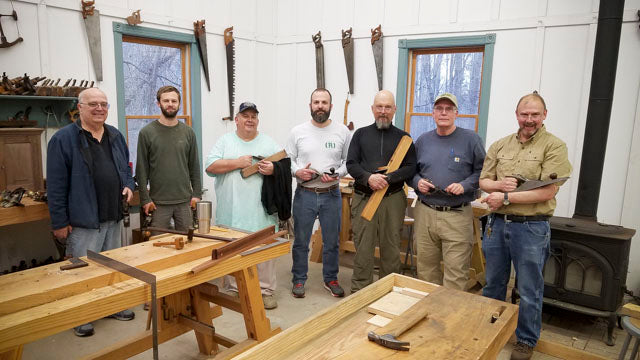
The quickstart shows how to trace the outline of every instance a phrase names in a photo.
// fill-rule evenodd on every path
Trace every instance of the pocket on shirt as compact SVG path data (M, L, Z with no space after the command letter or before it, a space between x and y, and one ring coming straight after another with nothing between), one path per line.
M467 168L468 168L468 161L465 157L458 155L449 155L448 165L448 169L455 173L459 173L463 171Z
M509 154L499 153L497 156L497 164L496 166L497 174L502 174L505 176L512 176L514 173L514 154Z
M522 169L520 174L524 176L529 179L534 179L536 180L540 178L542 172L542 168L543 158L540 154L534 154L532 153L527 155L521 165Z

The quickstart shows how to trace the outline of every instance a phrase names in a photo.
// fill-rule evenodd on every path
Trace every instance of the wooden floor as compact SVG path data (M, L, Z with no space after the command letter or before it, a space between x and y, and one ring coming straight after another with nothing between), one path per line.
M626 335L623 330L615 328L616 346L610 347L604 343L607 324L605 320L551 308L545 308L541 338L547 340L576 348L611 359L616 359ZM77 338L68 330L27 345L24 350L23 359L67 359L76 357L114 342L117 338L126 337L128 332L134 333L134 326L144 326L146 313L139 308L135 308L137 316L133 322L121 322L113 320L99 320L96 324L96 335L88 338ZM309 279L306 285L307 297L303 299L294 299L290 294L290 281L291 257L287 255L277 259L278 286L277 297L279 305L277 309L267 311L267 315L271 320L273 326L280 326L283 330L299 322L321 310L334 304L340 299L330 296L322 286L321 278L322 270L321 264L309 263ZM161 357L167 359L203 359L198 355L196 339L191 332L159 346ZM241 339L247 336L239 315L228 311L215 321L214 325L224 336ZM348 292L351 272L349 256L342 256L339 279ZM512 344L507 344L498 357L499 360L509 360ZM535 352L532 360L552 360L558 358ZM148 351L134 358L139 359L147 359L151 357Z

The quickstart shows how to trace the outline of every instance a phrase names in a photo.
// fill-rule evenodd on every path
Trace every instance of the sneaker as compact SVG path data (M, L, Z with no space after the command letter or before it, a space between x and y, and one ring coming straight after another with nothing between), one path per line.
M262 299L264 304L264 308L268 310L271 309L273 309L277 307L277 302L274 296L272 295L268 295L262 294Z
M134 319L135 317L135 313L130 310L127 309L110 315L105 317L106 318L112 318L121 321L129 321Z
M305 296L305 292L304 283L300 282L296 282L293 286L292 289L292 293L293 297L298 298L304 298Z
M344 290L340 286L337 280L332 280L334 281L326 282L324 283L324 287L330 292L332 296L337 297L344 297Z
M533 353L533 347L530 346L526 344L519 342L517 342L514 347L511 354L511 360L527 360L531 358Z
M91 323L87 323L76 327L74 327L74 334L79 337L85 337L92 336L94 333L94 329L92 324Z

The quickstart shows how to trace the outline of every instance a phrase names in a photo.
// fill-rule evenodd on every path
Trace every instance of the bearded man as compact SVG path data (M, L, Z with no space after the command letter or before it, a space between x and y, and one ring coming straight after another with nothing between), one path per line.
M416 172L416 151L412 143L399 168L395 171L384 174L378 169L387 166L402 137L409 134L395 127L392 122L396 109L394 97L390 91L382 90L376 94L372 107L375 123L359 129L354 133L347 156L347 168L350 175L355 179L354 188L354 196L351 204L353 237L356 249L351 287L351 293L356 292L373 282L374 253L375 246L379 244L380 254L380 265L379 278L398 271L401 265L399 251L400 237L407 204L406 196L403 190L404 183L410 181ZM388 187L385 195L371 221L362 218L361 214L371 195L377 190L383 189Z
M176 230L186 231L192 224L193 220L191 207L201 198L201 177L196 136L192 128L181 122L177 118L181 99L179 91L174 86L162 86L157 93L157 103L161 111L160 118L145 126L140 132L138 137L136 175L140 194L140 202L146 215L153 211L152 227L169 228L171 219L173 218Z
M346 160L351 134L346 126L338 122L334 123L329 117L332 107L332 97L328 90L320 88L312 92L309 106L311 114L311 120L296 126L292 130L285 149L291 160L292 170L297 182L292 211L295 225L295 238L292 251L293 263L292 270L292 295L297 298L305 297L304 285L307 279L309 243L315 220L319 219L322 230L323 250L322 258L324 287L335 297L344 297L344 291L338 282L337 277L339 266L339 240L342 205L338 177L346 175Z

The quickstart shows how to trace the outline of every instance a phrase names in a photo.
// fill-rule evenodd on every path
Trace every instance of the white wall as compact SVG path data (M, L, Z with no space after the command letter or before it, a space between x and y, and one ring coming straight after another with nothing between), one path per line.
M225 56L222 35L224 28L233 25L236 42L236 105L245 100L255 101L260 110L260 129L284 145L290 127L309 119L308 98L315 85L315 50L310 36L321 30L324 44L326 85L333 95L333 119L341 121L348 88L341 44L341 29L352 27L355 44L355 93L350 97L349 118L358 128L371 123L370 105L378 87L370 42L371 29L381 23L384 36L384 87L396 93L398 40L496 33L487 136L487 145L517 129L513 107L520 96L537 88L547 101L549 112L546 122L548 129L566 142L574 171L572 179L559 192L556 216L571 216L574 210L588 99L599 4L597 0L356 0L250 0L198 1L102 0L96 4L101 13L104 80L99 85L114 102L116 98L112 22L122 22L133 10L141 9L142 26L191 33L193 21L204 18L206 22L212 90L208 92L202 81L203 139L204 158L220 135L236 128L232 122L223 122L221 118L228 115ZM626 0L618 70L598 214L599 221L640 229L640 193L634 185L640 182L640 110L640 68L636 65L640 54L640 34L636 15L640 0ZM13 2L19 16L18 26L25 41L11 48L0 50L0 68L13 76L23 73L94 79L78 0L25 0ZM628 287L640 292L640 245L637 239L632 243ZM5 18L3 28L9 40L16 37L15 26ZM204 175L204 186L210 190L206 197L213 199L213 181ZM9 13L12 5L6 0L0 0L0 12ZM117 126L117 110L113 107L108 122Z

